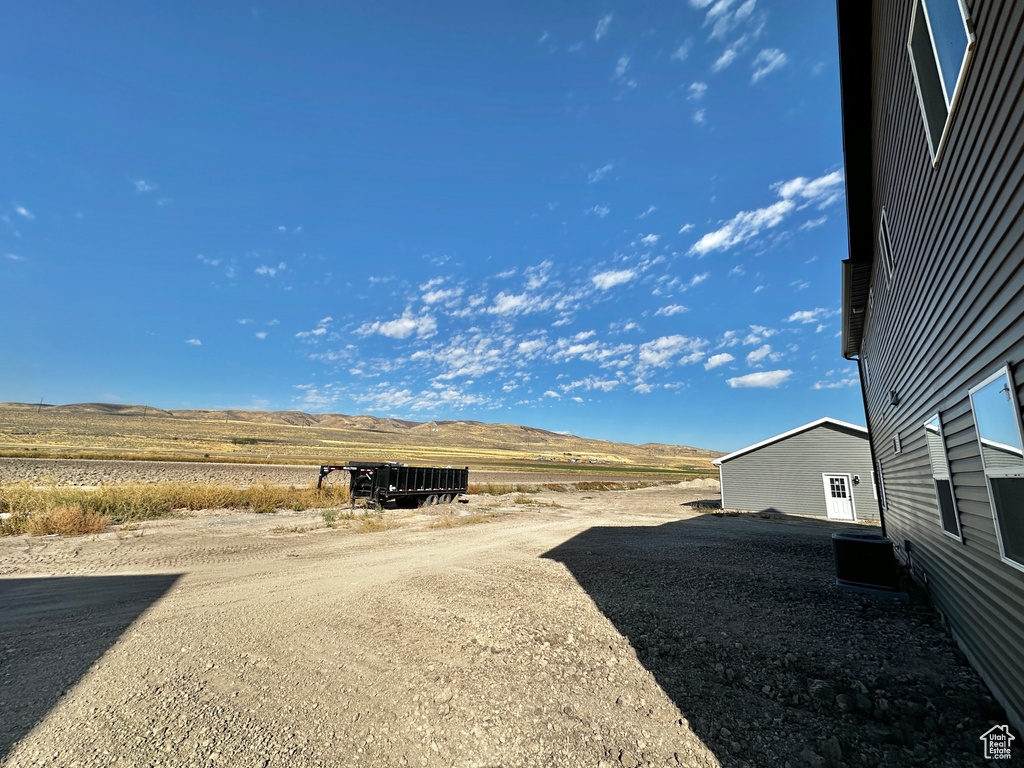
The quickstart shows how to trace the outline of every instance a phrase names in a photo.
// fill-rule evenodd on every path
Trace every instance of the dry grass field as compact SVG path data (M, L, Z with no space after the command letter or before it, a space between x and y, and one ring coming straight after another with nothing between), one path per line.
M295 412L163 410L145 406L102 404L47 405L0 402L0 456L56 458L149 459L244 462L314 464L354 460L399 460L404 462L524 470L553 468L695 476L718 475L709 462L721 453L692 447L657 444L632 445L559 434L531 427L464 421L436 421L420 423L372 417Z

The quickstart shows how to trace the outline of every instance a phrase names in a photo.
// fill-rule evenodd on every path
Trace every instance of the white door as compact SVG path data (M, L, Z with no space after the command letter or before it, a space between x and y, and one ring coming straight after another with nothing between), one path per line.
M849 474L823 474L823 481L827 515L828 519L843 520L854 520L855 516L852 495L852 486Z

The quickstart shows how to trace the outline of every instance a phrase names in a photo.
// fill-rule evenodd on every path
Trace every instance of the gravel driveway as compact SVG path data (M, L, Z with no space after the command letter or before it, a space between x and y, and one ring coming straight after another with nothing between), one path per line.
M829 542L834 523L701 515L685 504L709 493L679 485L628 491L473 497L456 511L495 516L491 523L436 529L437 516L405 512L395 529L366 535L324 527L319 515L217 512L79 539L0 539L0 759L5 765L154 766L623 766L982 765L979 735L1002 716L927 606L836 593Z

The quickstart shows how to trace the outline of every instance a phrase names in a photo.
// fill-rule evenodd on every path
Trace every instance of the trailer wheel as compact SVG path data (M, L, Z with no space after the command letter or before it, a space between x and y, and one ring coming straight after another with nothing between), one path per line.
M452 499L451 495L445 494L447 495L442 496L439 503L447 505L450 504Z
M427 497L426 502L426 506L435 506L438 502L438 496L432 494Z

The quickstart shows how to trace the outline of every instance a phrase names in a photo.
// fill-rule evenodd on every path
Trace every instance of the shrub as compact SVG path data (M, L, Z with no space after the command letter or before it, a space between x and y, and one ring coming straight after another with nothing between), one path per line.
M348 487L335 487L319 490L314 487L298 488L276 486L266 483L246 488L208 483L127 483L102 486L94 490L56 486L38 488L28 483L0 485L0 514L9 515L0 521L0 535L16 535L45 525L42 521L30 522L38 516L45 516L63 508L79 508L83 513L105 518L107 522L116 524L161 518L182 510L187 511L222 508L245 509L260 513L272 513L280 509L320 509L340 506L348 502ZM93 523L81 522L86 528Z
M82 509L80 505L56 506L43 512L28 516L25 522L25 532L39 536L55 534L66 536L96 533L104 529L109 523L109 519L104 515Z

